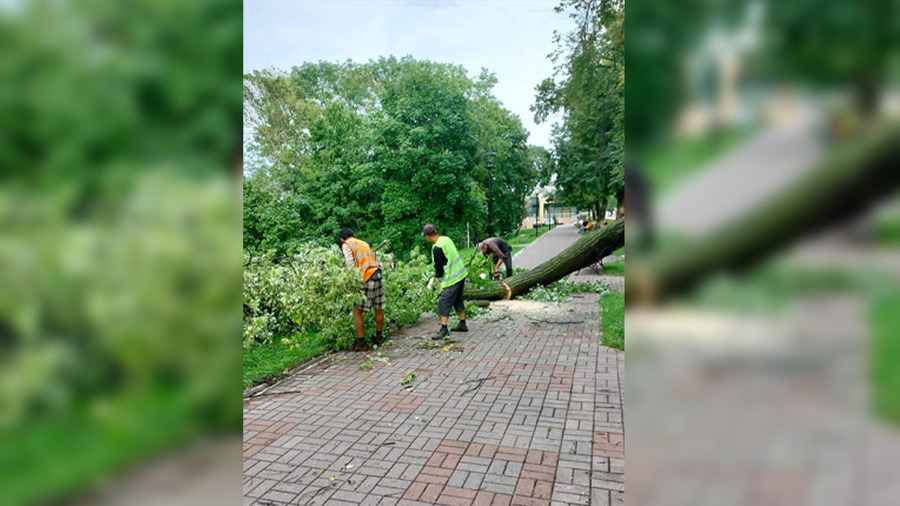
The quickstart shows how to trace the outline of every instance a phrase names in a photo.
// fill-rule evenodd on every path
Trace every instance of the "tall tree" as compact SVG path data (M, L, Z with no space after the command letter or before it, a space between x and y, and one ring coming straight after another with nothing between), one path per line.
M602 218L611 197L620 194L623 186L624 118L624 11L622 1L564 0L557 8L558 13L569 9L577 27L567 35L556 35L557 49L552 58L558 63L554 77L548 78L537 87L536 102L532 108L536 122L544 122L552 112L563 112L563 123L554 125L554 145L557 161L556 174L557 197L567 204L590 210L597 218Z
M528 134L518 117L502 107L500 103L490 92L497 80L493 75L483 70L481 76L476 80L472 104L475 129L480 155L475 173L475 177L482 191L488 191L488 171L482 155L492 152L497 155L492 162L494 167L490 175L493 179L491 187L493 206L493 231L495 235L504 235L513 231L519 226L525 214L525 199L532 191L537 181L538 174L530 157L529 148L526 143Z
M491 91L497 79L486 70L473 80L461 66L412 59L388 57L362 64L323 62L298 66L289 72L259 71L245 75L245 126L254 134L250 159L251 182L245 190L245 239L249 248L288 250L294 242L330 242L341 227L348 226L373 241L390 240L392 250L402 256L421 241L420 232L426 222L434 222L441 231L459 241L466 237L466 224L475 235L483 232L486 223L488 175L482 160L483 153L497 152L493 180L494 228L503 232L514 230L523 216L525 195L533 188L537 176L528 156L525 131L517 117L501 106Z

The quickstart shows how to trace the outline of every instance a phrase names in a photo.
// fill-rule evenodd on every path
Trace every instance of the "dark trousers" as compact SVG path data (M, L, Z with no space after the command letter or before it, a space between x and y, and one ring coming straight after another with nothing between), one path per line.
M513 275L512 262L512 257L511 253L506 255L508 256L504 259L504 263L506 268L506 277L510 277Z

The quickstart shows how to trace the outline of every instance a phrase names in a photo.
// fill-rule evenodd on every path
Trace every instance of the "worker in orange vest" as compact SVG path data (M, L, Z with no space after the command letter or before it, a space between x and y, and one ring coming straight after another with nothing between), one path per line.
M364 336L363 312L374 309L376 325L375 344L383 344L383 330L385 298L382 282L382 276L380 267L370 246L365 242L355 238L354 232L350 228L345 228L340 231L339 235L346 263L349 268L360 272L364 293L364 300L359 303L354 303L353 312L357 338L352 351L363 351L368 349Z

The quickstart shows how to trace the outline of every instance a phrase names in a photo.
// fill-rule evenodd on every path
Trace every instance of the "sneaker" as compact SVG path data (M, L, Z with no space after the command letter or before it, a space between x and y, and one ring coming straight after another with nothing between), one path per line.
M369 347L366 342L365 339L361 339L357 338L354 343L349 349L349 351L359 352L360 351L368 351Z
M467 326L465 322L466 321L460 321L457 326L451 329L452 331L457 332L467 332L468 330Z
M449 331L447 327L446 326L442 326L438 334L432 337L432 340L439 340L443 339L448 336L449 336Z

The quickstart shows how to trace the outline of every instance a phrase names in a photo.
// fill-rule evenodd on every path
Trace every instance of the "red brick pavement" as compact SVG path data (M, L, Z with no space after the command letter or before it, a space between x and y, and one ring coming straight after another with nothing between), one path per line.
M244 504L362 504L416 506L429 505L549 505L622 504L624 497L624 442L621 404L625 355L599 345L598 303L594 294L557 308L586 322L582 324L537 324L512 311L510 320L470 321L470 333L452 336L462 344L463 353L415 349L416 337L434 326L433 320L394 335L396 345L382 350L393 365L358 371L363 354L339 354L329 368L287 379L274 389L293 393L263 397L245 404L244 449ZM418 374L409 391L398 383L408 370ZM494 312L502 312L505 303L495 303Z

